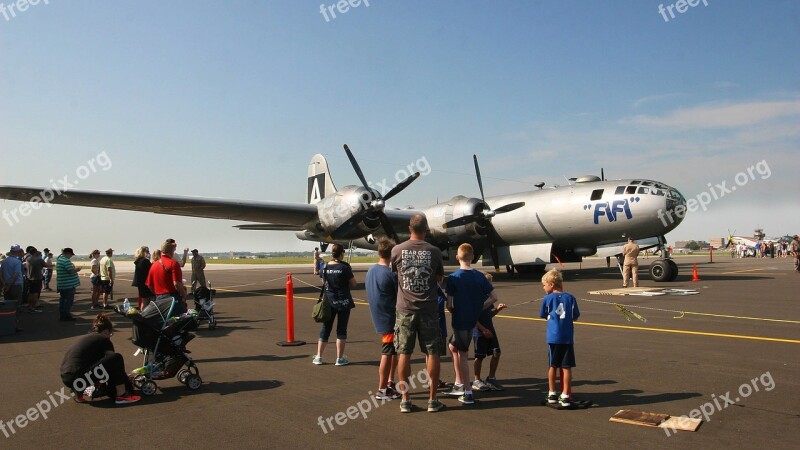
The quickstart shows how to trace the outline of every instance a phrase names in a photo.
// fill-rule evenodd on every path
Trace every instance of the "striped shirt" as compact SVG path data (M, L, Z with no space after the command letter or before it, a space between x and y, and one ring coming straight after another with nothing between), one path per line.
M56 263L57 279L57 289L67 289L77 287L80 283L78 275L73 264L70 259L63 255L60 255L57 259Z

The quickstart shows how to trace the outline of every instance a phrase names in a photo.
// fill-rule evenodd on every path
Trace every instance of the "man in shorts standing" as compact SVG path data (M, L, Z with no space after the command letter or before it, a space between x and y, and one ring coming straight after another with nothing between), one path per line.
M103 309L109 309L108 301L111 294L112 294L114 282L116 275L114 263L112 259L113 253L113 249L108 248L105 253L107 255L101 259L99 263L100 265L100 281L102 288L102 293Z
M402 395L400 408L403 413L411 412L411 403L409 395L410 360L415 344L415 340L419 339L421 349L427 354L426 363L429 380L429 393L428 412L436 412L444 406L436 397L437 382L440 370L440 355L443 344L439 328L437 287L443 278L443 264L440 250L423 239L428 231L428 224L424 215L415 215L410 220L410 239L394 247L391 253L391 269L398 274L397 314L395 328L395 345L398 355L398 369L400 380L398 387Z

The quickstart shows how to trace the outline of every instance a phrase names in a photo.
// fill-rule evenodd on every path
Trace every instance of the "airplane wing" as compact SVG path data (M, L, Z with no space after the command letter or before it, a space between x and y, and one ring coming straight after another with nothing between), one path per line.
M140 194L132 194L104 191L74 191L70 190L54 196L48 203L154 213L159 214L245 221L269 224L273 226L282 226L286 229L301 229L304 224L317 219L317 207L313 204L216 199L197 197L164 196ZM20 186L0 186L0 198L30 203L33 199L42 199L44 189ZM32 203L33 209L42 206Z

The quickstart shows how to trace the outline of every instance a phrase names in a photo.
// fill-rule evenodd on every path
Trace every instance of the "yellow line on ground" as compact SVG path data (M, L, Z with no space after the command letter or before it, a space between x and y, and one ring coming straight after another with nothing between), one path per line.
M722 274L731 274L744 273L748 272L761 271L766 270L762 268L756 268L754 269L750 269L735 271L725 272L719 273Z
M719 337L752 340L779 342L796 344L800 344L800 340L775 338L756 336L717 333L683 330L643 327L585 322L575 322L575 325L580 325L591 326L648 331L695 335ZM499 315L495 317L509 318L518 320L539 321L545 321L545 319L516 316Z
M685 330L670 329L643 327L620 325L586 322L575 322L576 325L594 326L601 327L647 331L694 335L720 337L749 340L766 341L800 344L800 340L786 339L744 335L726 334ZM544 321L544 319L518 316L502 315L498 315L495 317L532 321ZM316 301L317 297L294 296L295 299L313 300ZM277 294L265 294L265 295L285 298L285 295ZM222 289L219 288L216 290L232 292L241 292L236 290ZM357 304L367 305L367 302L360 301L356 301Z

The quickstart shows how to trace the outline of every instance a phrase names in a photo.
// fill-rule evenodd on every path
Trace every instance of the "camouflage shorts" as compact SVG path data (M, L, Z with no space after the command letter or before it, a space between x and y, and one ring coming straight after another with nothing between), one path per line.
M438 312L435 310L431 312L409 312L397 311L396 318L394 343L397 353L409 355L413 353L415 345L415 340L419 340L420 347L423 352L430 355L440 355L444 348L440 330Z

